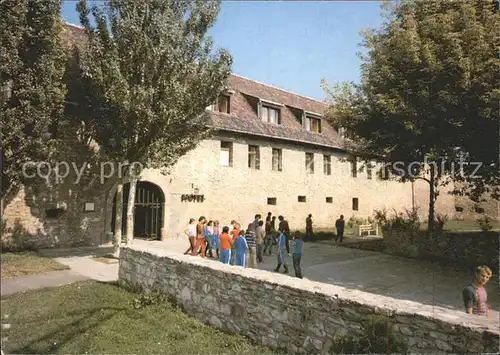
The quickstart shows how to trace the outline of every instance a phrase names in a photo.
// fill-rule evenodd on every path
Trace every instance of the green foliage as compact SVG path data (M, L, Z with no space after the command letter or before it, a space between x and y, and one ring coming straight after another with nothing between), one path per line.
M493 229L492 225L491 224L491 220L487 215L483 215L483 216L477 219L476 221L479 227L482 231L489 231Z
M436 231L441 232L444 230L444 225L448 222L449 218L446 214L439 214L439 213L436 215L435 226Z
M164 294L160 292L152 292L150 293L140 293L137 297L133 299L132 304L135 309L137 309L164 304L168 304L170 301L168 297Z
M343 333L337 334L334 339L334 344L332 350L334 354L370 354L393 353L408 353L408 347L405 341L399 336L394 333L393 326L386 317L376 316L372 316L369 321L364 326L364 334L360 339Z
M389 231L393 230L402 231L418 231L420 227L420 223L418 214L416 209L405 209L404 213L400 212L398 213L394 208L392 215L388 215L386 208L382 210L374 210L374 218L376 222L380 225L383 231Z
M231 69L232 57L223 49L214 54L212 40L206 36L207 30L213 25L219 10L219 1L179 1L147 0L139 2L110 0L102 7L95 5L88 9L85 0L81 0L77 5L81 24L85 27L88 43L79 54L80 80L86 89L85 93L78 93L77 100L81 105L89 108L83 118L95 133L95 139L107 156L120 161L139 162L145 168L169 169L183 154L196 147L199 141L210 134L205 110L223 90ZM91 26L90 18L95 19L96 27Z
M67 58L60 36L63 28L60 18L61 1L57 0L0 1L0 36L2 40L2 49L0 53L0 118L1 124L0 135L1 149L0 156L2 169L1 197L5 197L11 189L23 183L23 163L31 161L48 161L54 149L55 140L52 133L62 117L66 89L63 78Z
M490 1L407 1L391 3L387 11L387 20L379 30L365 31L363 45L366 54L362 55L362 75L360 83L344 83L329 89L326 82L323 83L332 104L327 116L332 123L346 128L347 146L351 154L365 160L375 160L390 163L391 172L402 182L416 177L426 180L432 188L436 188L438 180L445 175L463 183L467 194L473 199L487 191L494 198L499 198L500 178L498 171L498 104L500 97L500 69L497 44L500 39L500 13ZM476 168L476 164L457 166L461 162L481 162L481 169L475 174L482 176L476 180L472 174ZM429 205L429 227L432 231L434 198ZM423 162L436 162L438 166L431 177L429 167Z

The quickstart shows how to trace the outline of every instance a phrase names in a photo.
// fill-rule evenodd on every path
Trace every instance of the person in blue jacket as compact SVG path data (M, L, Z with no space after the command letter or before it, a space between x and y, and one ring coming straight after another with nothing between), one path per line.
M236 238L234 242L235 248L235 265L245 267L246 255L246 253L248 249L248 245L246 240L244 236L245 233L244 230L240 230L239 234Z

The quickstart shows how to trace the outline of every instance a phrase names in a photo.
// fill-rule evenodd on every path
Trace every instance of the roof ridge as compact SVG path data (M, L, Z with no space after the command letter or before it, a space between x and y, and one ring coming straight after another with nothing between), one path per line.
M282 91L287 93L314 101L326 106L329 106L324 102L317 99L290 91L281 88L268 84L249 78L233 73L231 73L231 75L247 80L266 86L274 89Z
M66 25L80 29L86 29L83 26L70 23L65 20L64 21L65 25Z

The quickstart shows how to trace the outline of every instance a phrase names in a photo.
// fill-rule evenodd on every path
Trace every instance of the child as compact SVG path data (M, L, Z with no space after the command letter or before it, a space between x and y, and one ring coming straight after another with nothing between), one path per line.
M240 231L240 225L238 222L234 221L233 229L230 231L230 235L231 233L233 239L233 243L232 247L231 254L230 264L233 265L235 264L235 259L236 255L235 246L234 242L239 235Z
M279 236L278 245L278 256L277 254L278 260L278 264L275 270L274 269L275 272L279 272L281 266L283 265L285 269L284 273L286 274L289 272L287 263L286 262L285 255L287 251L287 238L285 234L280 232Z
M229 262L231 254L231 247L233 243L232 237L229 234L229 228L228 226L224 226L219 240L220 244L220 261L225 264L229 264Z
M468 286L464 288L462 292L465 309L466 313L487 316L489 315L489 311L487 303L487 293L484 285L488 282L492 275L491 269L488 266L483 265L476 267L475 274L475 280Z
M302 279L301 266L300 267L301 258L303 254L303 243L304 243L302 239L299 231L296 231L295 233L293 249L293 264L295 272L295 276Z
M221 232L220 234L220 231L219 222L217 219L215 222L214 220L213 240L214 246L216 250L216 255L217 259L220 259L220 254L219 252L220 248L220 244L219 240Z
M195 219L190 217L188 227L184 232L188 237L189 238L190 246L184 253L184 255L186 255L191 252L194 251L195 246L196 234L196 228Z
M244 230L240 230L239 234L234 241L235 249L235 265L243 267L245 266L246 253L248 248L248 245L246 240L244 236L245 235Z
M206 240L206 253L209 254L210 257L213 258L212 247L213 249L213 222L211 219L207 224L205 228L204 233Z

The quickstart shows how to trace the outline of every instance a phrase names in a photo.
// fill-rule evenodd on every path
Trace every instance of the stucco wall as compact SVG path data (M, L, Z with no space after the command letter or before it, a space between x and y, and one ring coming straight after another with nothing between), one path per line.
M169 295L177 301L189 315L223 330L242 334L266 346L286 348L290 353L328 353L336 334L345 332L355 337L361 335L363 325L371 314L387 315L395 326L395 332L405 340L411 353L475 353L498 352L500 331L497 324L483 317L468 315L462 312L410 302L292 277L261 270L241 268L173 253L158 249L133 247L121 249L119 272L119 281L125 284L142 287L146 292L156 290Z

